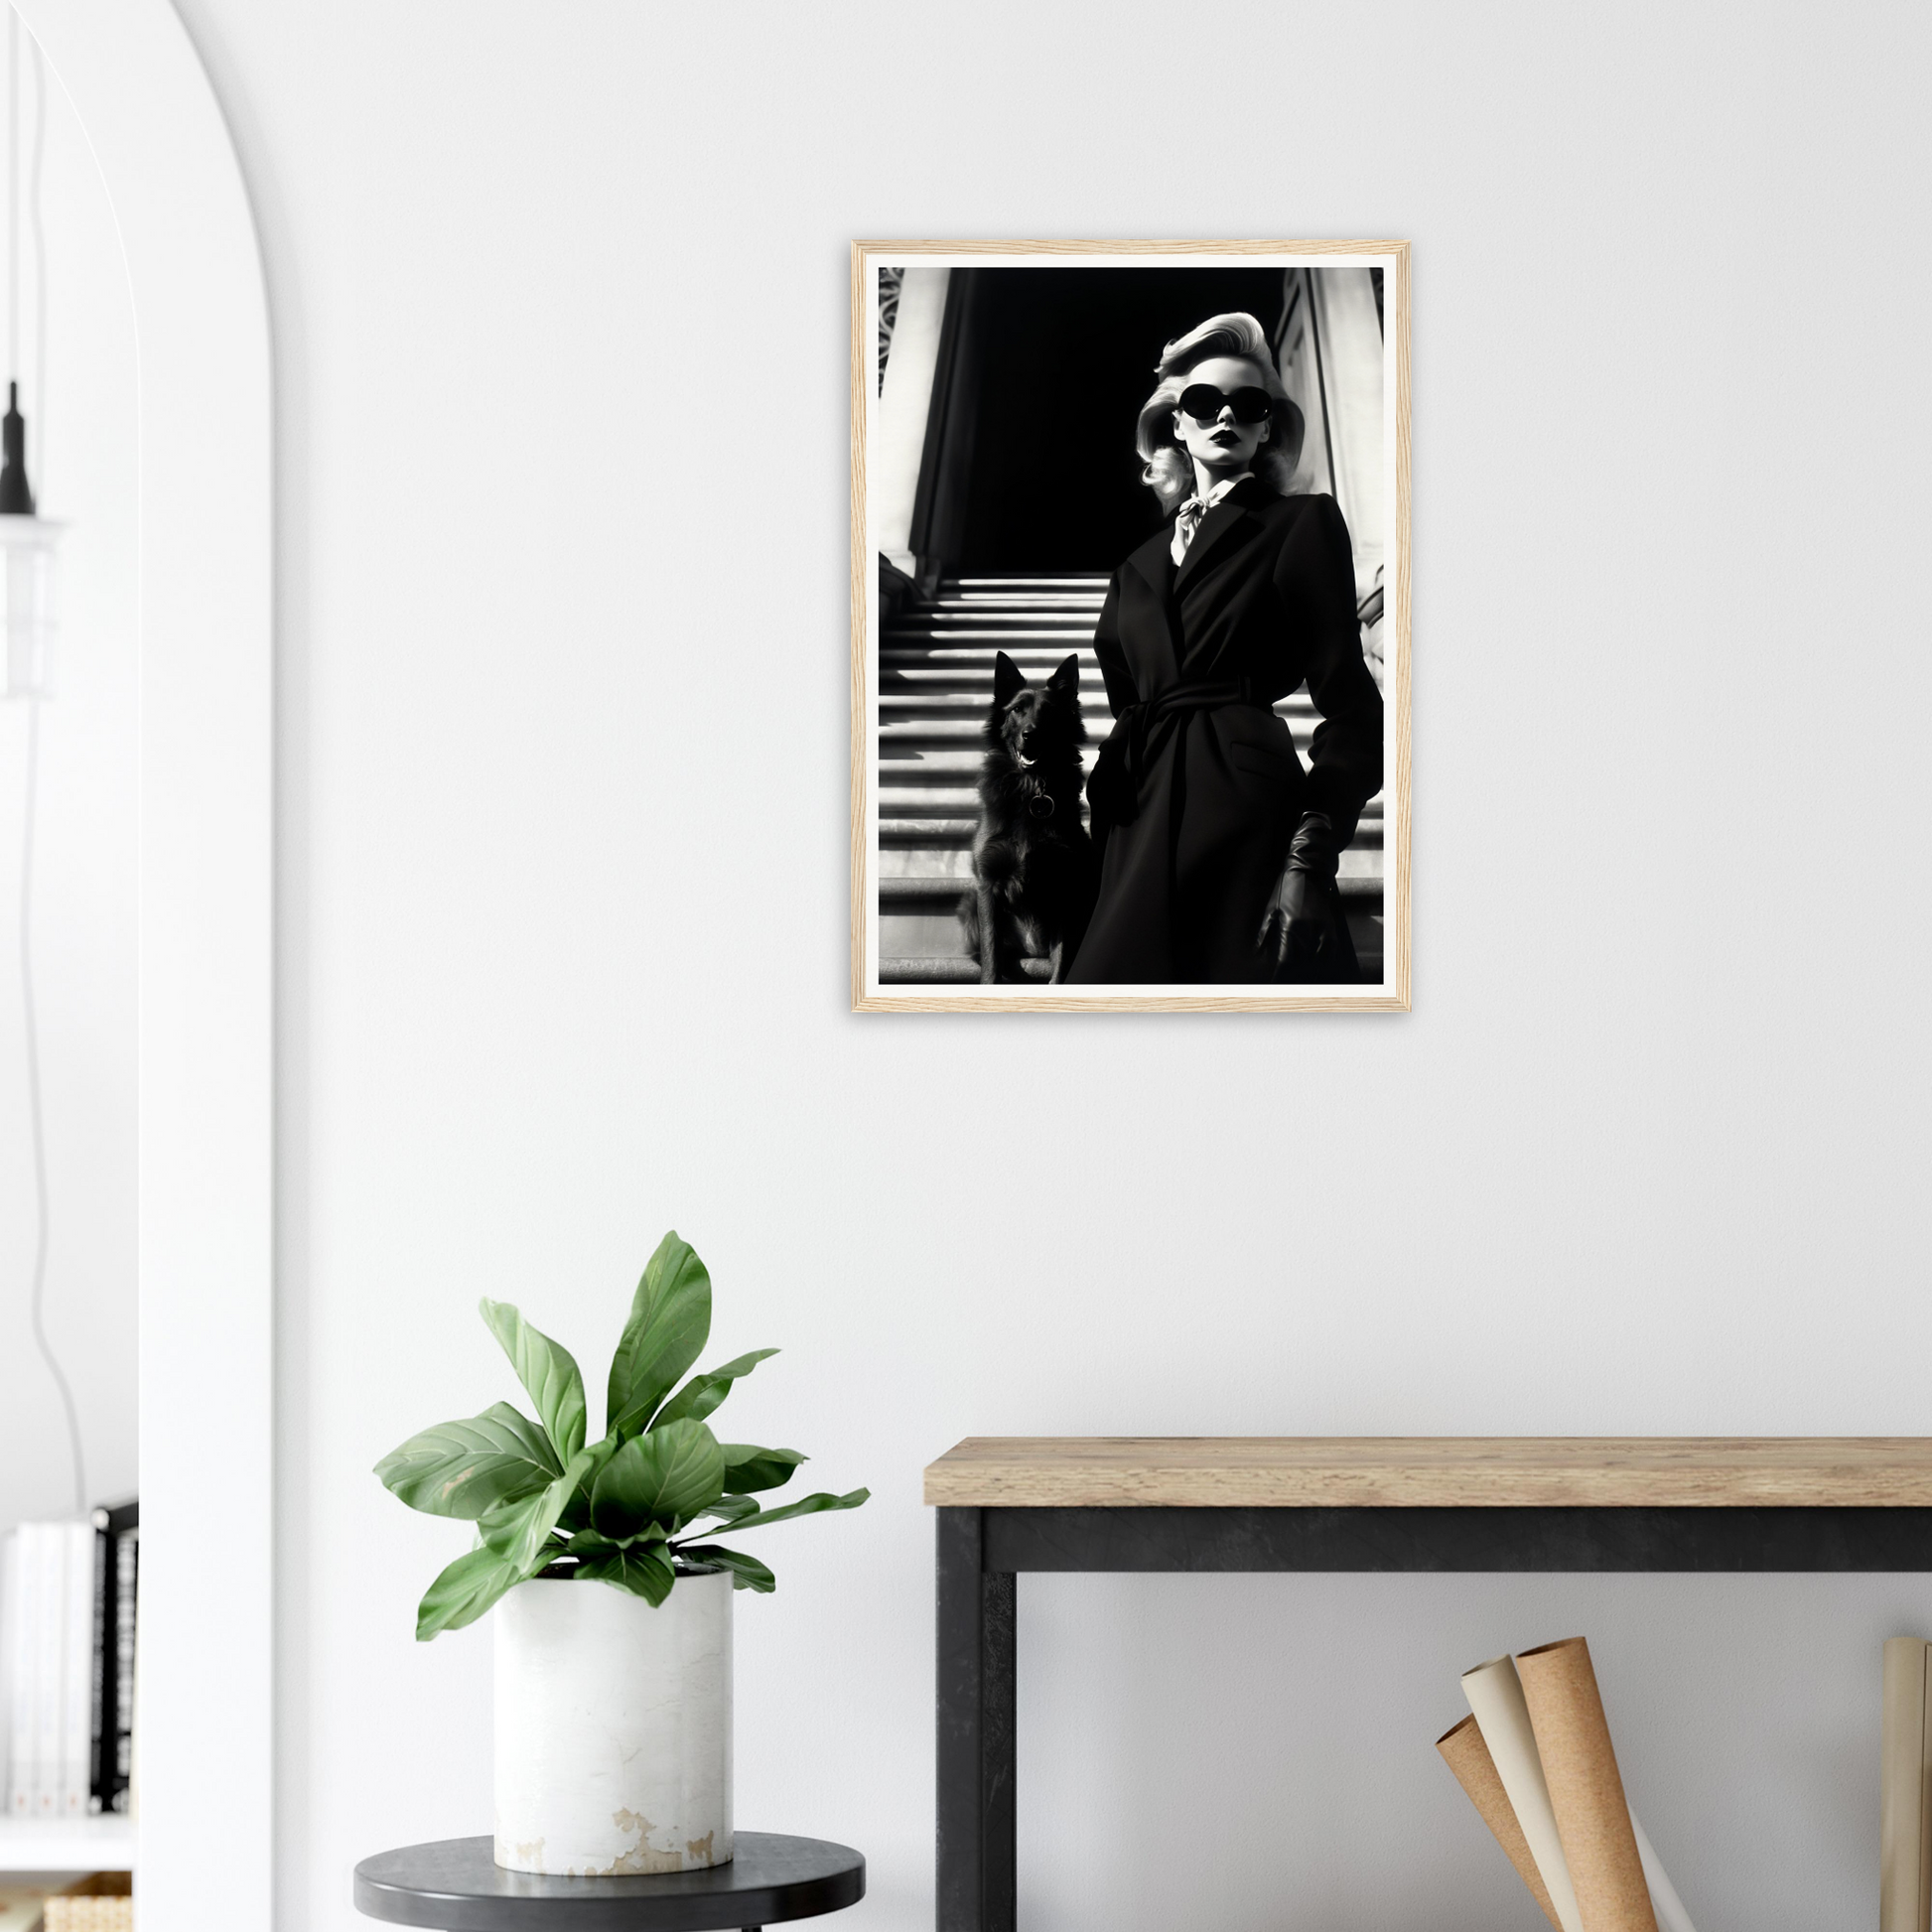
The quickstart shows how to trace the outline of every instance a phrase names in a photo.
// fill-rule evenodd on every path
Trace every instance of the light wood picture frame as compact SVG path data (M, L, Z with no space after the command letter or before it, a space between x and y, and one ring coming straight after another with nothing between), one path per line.
M855 241L852 250L852 1004L855 1012L1404 1011L1410 1010L1410 244L1397 240L994 241ZM1254 318L1270 411L1247 483L1228 475L1263 404L1232 386L1214 432L1232 460L1202 469L1172 442L1207 422L1170 409L1196 356L1230 352L1224 334L1170 357L1159 396L1155 363L1202 323L1232 313ZM1050 948L1054 919L1078 897L1053 886L1092 824L1114 865L1083 859L1090 923ZM1298 833L1290 896L1255 901L1297 820L1313 842L1311 862ZM1227 976L1259 903L1273 934L1253 978ZM1239 862L1220 860L1218 807L1263 825ZM994 886L1035 839L1016 925ZM1068 850L1042 854L1020 806L1067 831ZM1365 800L1374 731L1368 677L1381 692L1379 790ZM1109 737L1108 814L1094 820L1092 766ZM1172 979L1123 976L1147 958L1181 960ZM1083 718L1087 743L1069 749L1048 727ZM1144 669L1182 618L1162 680ZM1039 774L1074 756L1083 763L1057 787ZM983 907L1000 944L970 935ZM1231 637L1213 676L1195 671ZM1355 617L1341 604L1352 563Z

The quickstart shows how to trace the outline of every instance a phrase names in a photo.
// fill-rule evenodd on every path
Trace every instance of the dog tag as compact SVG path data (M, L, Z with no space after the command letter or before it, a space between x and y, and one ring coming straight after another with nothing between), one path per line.
M1055 810L1054 800L1049 794L1035 793L1029 800L1028 808L1030 815L1037 819L1051 818Z

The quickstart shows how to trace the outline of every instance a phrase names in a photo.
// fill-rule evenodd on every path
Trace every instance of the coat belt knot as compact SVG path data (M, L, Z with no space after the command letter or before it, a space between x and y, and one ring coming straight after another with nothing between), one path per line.
M1158 759L1185 716L1230 705L1257 703L1247 679L1181 682L1121 710L1110 735L1102 746L1087 784L1087 797L1095 818L1117 826L1131 823L1138 815L1141 788L1150 762Z

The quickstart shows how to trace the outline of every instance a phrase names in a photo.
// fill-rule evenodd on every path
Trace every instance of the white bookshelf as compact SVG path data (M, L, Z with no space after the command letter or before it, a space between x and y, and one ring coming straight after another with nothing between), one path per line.
M136 1864L137 1831L133 1821L123 1816L105 1815L75 1819L43 1821L0 1816L0 1871L86 1872L96 1870L133 1870Z

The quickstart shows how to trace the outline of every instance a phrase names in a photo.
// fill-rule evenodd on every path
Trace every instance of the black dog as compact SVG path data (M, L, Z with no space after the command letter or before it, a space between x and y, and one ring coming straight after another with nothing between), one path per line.
M1023 980L1022 957L1028 951L1051 957L1056 981L1085 928L1094 897L1094 850L1081 818L1082 766L1079 750L1087 737L1080 709L1078 655L1068 655L1042 687L1033 687L1006 652L996 657L994 696L982 731L987 747L978 789L982 806L973 846L974 886L958 911L983 984Z

